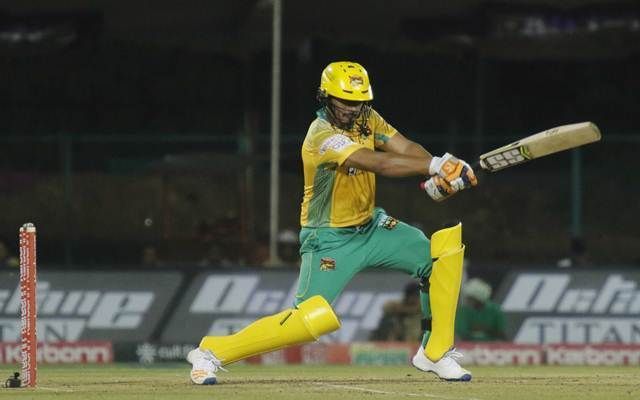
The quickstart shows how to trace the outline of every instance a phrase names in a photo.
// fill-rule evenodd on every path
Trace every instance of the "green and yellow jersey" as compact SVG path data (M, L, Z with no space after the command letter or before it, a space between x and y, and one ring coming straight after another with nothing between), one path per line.
M375 192L375 173L344 167L344 162L351 154L360 149L365 148L373 150L387 142L397 131L380 116L375 110L371 110L367 125L372 133L366 136L359 133L356 129L346 131L331 125L323 111L319 110L316 118L310 125L301 150L304 172L304 192L300 219L302 227L344 227L360 225L371 219L374 210Z

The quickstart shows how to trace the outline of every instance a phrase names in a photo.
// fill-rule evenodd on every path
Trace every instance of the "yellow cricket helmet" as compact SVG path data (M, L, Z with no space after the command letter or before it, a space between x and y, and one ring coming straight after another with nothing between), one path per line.
M339 62L332 62L322 72L320 84L320 91L324 95L328 95L345 100L366 102L373 100L373 94L367 71L363 66L355 62L343 61Z

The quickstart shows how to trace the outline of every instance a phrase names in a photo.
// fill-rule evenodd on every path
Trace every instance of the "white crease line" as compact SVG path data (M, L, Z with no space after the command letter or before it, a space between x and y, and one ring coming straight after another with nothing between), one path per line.
M75 391L71 389L55 388L38 386L37 385L36 390L45 390L62 392L66 392L68 393L73 392Z
M366 392L371 393L392 395L396 396L423 397L440 399L455 400L481 400L477 398L460 398L447 396L435 395L427 393L414 393L396 392L380 390L364 388L353 386L343 385L339 385L317 382L314 384L321 386L358 391Z

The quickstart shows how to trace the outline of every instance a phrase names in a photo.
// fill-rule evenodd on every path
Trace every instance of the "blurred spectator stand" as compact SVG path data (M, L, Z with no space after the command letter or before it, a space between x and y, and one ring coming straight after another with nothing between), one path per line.
M372 333L371 340L384 341L396 341L415 342L421 340L423 333L421 325L422 318L419 293L419 287L417 282L410 282L405 286L403 298L399 301L389 301L383 305L383 315L377 329Z
M462 287L462 304L459 308L457 313L455 330L458 339L466 341L498 341L506 339L505 328L505 317L499 305L490 300L492 291L491 286L484 281L478 278L472 278L465 282Z

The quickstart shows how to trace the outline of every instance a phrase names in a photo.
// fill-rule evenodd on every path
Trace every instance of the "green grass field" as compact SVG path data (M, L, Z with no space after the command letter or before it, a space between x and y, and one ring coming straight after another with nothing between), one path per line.
M189 367L187 363L147 367L130 364L117 364L105 366L41 366L38 372L39 388L0 389L0 399L181 399L260 399L332 400L373 399L443 399L447 400L548 399L640 399L640 374L636 367L472 367L473 381L468 383L452 383L439 381L432 374L425 374L409 367L319 366L263 366L243 365L231 366L229 373L219 373L219 384L211 386L196 386L191 384L188 377ZM2 366L0 373L3 382L15 369Z

